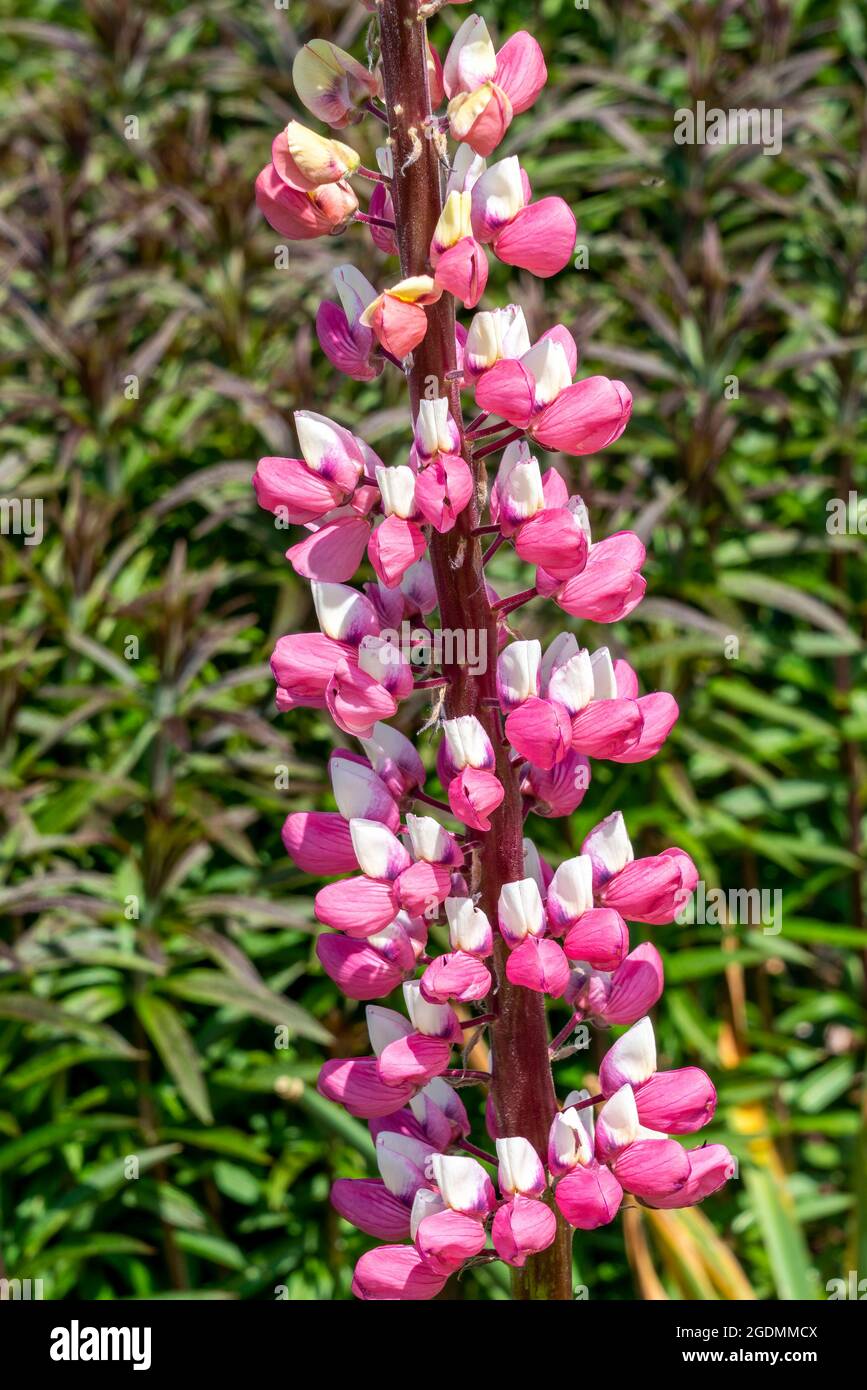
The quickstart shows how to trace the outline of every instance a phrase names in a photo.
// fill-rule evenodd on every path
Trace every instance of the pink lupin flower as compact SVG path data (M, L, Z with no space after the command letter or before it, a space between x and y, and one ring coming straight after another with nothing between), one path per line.
M716 1092L709 1078L700 1068L690 1067L664 1072L657 1072L656 1047L652 1024L649 1018L643 1017L609 1048L600 1070L600 1085L604 1095L609 1096L621 1085L628 1083L633 1088L640 1124L649 1129L663 1128L668 1133L690 1133L712 1120L716 1105Z
M575 217L563 199L555 195L530 204L529 182L516 157L512 156L490 166L472 187L472 224L476 240L491 247L498 259L546 279L564 269L574 249L577 226Z
M488 266L485 251L473 237L470 214L471 202L470 192L453 191L448 196L430 245L430 261L435 270L434 281L441 289L451 291L468 309L476 306L484 291L488 276Z
M438 299L442 292L430 276L421 275L405 279L384 291L365 307L359 319L361 325L372 329L381 347L398 359L404 359L423 339L427 331L427 316L424 308Z
M347 821L341 814L328 812L294 812L287 816L281 831L284 848L302 872L318 874L322 876L353 871L358 868Z
M499 1208L494 1217L491 1234L494 1247L501 1259L510 1265L519 1268L523 1267L528 1257L547 1249L556 1238L556 1218L552 1210L542 1201L518 1194Z
M448 112L451 134L456 140L465 141L479 154L485 156L491 153L501 141L514 116L529 109L548 79L541 48L527 32L515 33L497 55L483 20L472 15L461 27L452 42L443 69L443 80L446 93L450 98Z
M362 106L369 98L381 95L380 78L376 73L371 73L349 54L334 44L321 39L314 39L300 48L293 61L292 78L297 96L312 114L334 128L342 128L360 119Z
M581 573L563 582L537 569L536 584L539 593L551 597L566 612L572 616L602 623L615 622L628 615L640 603L646 588L646 582L640 572L646 555L644 545L634 533L622 532L590 545L585 566Z
M390 923L383 932L369 937L365 940L355 940L337 933L324 933L316 939L316 955L328 975L349 998L360 1000L384 998L404 980L406 973L415 967L415 957L410 940L396 923ZM401 946L401 956L390 960L384 950L374 943L390 944L396 940Z
M447 1208L425 1216L419 1223L414 1238L419 1253L434 1272L446 1277L462 1266L465 1261L480 1253L485 1247L486 1237L484 1226L471 1216Z
M583 755L570 750L561 762L557 763L550 769L543 769L530 764L525 764L522 774L521 790L534 814L544 817L557 817L571 814L582 802L590 785L591 776L589 760Z
M325 1098L341 1103L354 1117L366 1119L389 1114L398 1109L414 1094L416 1087L408 1082L398 1085L388 1085L380 1077L377 1058L332 1059L322 1066L316 1088Z
M344 179L334 183L324 183L311 191L300 190L283 181L272 162L261 171L256 181L255 194L257 206L274 231L292 240L307 240L327 235L336 235L343 231L358 210L358 200L351 186Z
M352 1285L352 1294L364 1301L385 1301L398 1300L409 1301L430 1300L443 1290L449 1276L437 1272L412 1245L382 1245L362 1255L355 1267Z
M376 290L353 265L341 265L334 270L333 276L340 301L339 305L327 300L322 301L316 314L316 332L321 347L334 366L354 380L367 381L375 379L383 371L384 359L376 352L377 344L372 329L361 324L360 320L365 308L376 299Z

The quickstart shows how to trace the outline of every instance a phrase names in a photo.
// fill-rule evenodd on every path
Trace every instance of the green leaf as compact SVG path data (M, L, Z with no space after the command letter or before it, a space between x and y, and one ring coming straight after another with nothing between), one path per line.
M213 1124L213 1117L200 1058L194 1042L184 1025L178 1012L171 1003L152 994L141 994L136 997L135 1007L142 1024L192 1112L203 1124Z

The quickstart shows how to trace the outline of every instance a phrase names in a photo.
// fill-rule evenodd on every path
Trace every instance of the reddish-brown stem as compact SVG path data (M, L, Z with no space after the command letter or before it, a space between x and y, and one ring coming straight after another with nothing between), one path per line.
M481 905L493 922L502 885L523 877L523 807L519 782L501 738L497 711L481 702L496 697L497 619L486 597L480 541L474 534L484 503L487 483L480 450L474 458L463 433L461 452L475 475L475 495L450 532L431 536L431 555L442 627L454 631L475 630L484 641L488 664L482 674L461 665L444 668L449 680L445 701L447 716L477 715L496 749L496 770L506 795L491 817L492 831L482 837L480 881L471 886L481 892ZM429 246L442 206L442 172L434 142L423 134L430 114L425 23L417 18L418 0L382 0L379 6L383 79L394 168L392 191L402 275L430 274ZM501 938L495 946L497 1017L489 1028L492 1051L492 1094L500 1134L527 1137L541 1156L546 1153L548 1130L557 1106L548 1053L548 1031L543 996L509 983L505 969L507 950ZM453 418L464 431L456 364L454 298L446 293L427 309L428 331L414 352L408 377L413 420L422 397L447 396ZM557 1238L549 1249L529 1259L524 1269L513 1271L513 1288L516 1299L572 1299L571 1230L558 1216ZM492 447L502 448L509 436Z
M524 437L524 430L515 428L500 438L490 443L479 449L475 450L472 456L474 460L480 460L488 455L506 447L509 444Z
M394 230L395 224L390 220L357 211L355 214L354 220L365 224L377 226L392 230Z

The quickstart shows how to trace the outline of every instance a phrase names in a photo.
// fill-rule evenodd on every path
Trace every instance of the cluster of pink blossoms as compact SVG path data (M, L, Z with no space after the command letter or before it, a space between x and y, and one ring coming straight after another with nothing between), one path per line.
M599 376L577 380L577 344L561 324L531 343L523 312L511 305L479 312L456 332L457 373L479 412L468 428L453 418L447 399L421 400L405 462L386 464L362 439L323 415L295 414L300 457L260 459L253 481L259 504L306 533L286 554L297 573L309 579L320 632L283 636L272 654L278 709L326 708L339 729L361 745L333 753L329 770L337 811L291 813L282 829L285 847L301 870L324 877L348 874L318 891L315 914L328 928L315 947L323 969L352 1000L383 999L401 986L407 1013L367 1006L371 1056L328 1061L318 1090L371 1124L381 1178L337 1181L332 1203L355 1226L389 1243L361 1256L352 1287L362 1299L432 1298L468 1259L495 1257L517 1267L556 1239L556 1208L573 1227L589 1230L614 1219L625 1192L656 1208L690 1205L717 1189L734 1170L730 1153L718 1143L688 1150L669 1136L693 1133L713 1117L716 1096L708 1076L694 1067L658 1072L650 1011L663 990L663 961L650 942L630 950L628 922L668 924L684 906L699 876L680 848L636 860L621 814L610 814L588 834L580 853L553 868L524 840L524 877L502 885L494 923L479 906L471 859L505 794L490 736L474 714L441 719L436 772L446 800L425 791L427 772L412 741L387 721L437 677L417 681L410 656L393 638L407 621L428 635L439 596L428 554L430 534L450 531L477 494L469 457L501 456L487 490L491 552L507 541L533 573L533 585L510 599L486 590L497 625L496 697L487 699L518 776L526 815L567 816L580 804L590 783L590 759L637 763L657 753L678 716L668 693L640 694L636 673L602 646L590 652L566 631L548 646L513 637L509 616L535 595L551 598L570 617L609 624L629 614L642 599L644 546L630 531L593 541L586 507L552 466L543 472L533 446L581 456L617 440L630 418L631 395L623 383ZM535 201L517 157L487 163L515 116L532 105L547 78L541 50L529 33L517 33L496 52L482 19L472 16L459 28L444 63L429 47L430 124L425 136L458 142L425 272L376 291L351 264L335 272L338 303L324 303L317 314L318 339L331 362L355 380L372 380L389 361L406 371L429 326L426 308L446 293L474 309L488 281L487 247L503 262L546 277L564 268L574 248L576 220L558 196ZM525 1137L499 1134L491 1106L486 1121L497 1151L499 1196L482 1163L466 1151L470 1125L456 1088L475 1076L451 1061L480 1026L496 1021L496 990L489 965L498 933L506 948L509 984L565 1001L571 1013L551 1052L584 1020L599 1027L633 1025L610 1048L600 1068L598 1093L572 1092L552 1117L547 1155L538 1154ZM273 142L272 161L257 180L257 202L277 233L299 239L334 233L360 220L386 256L396 252L390 147L378 151L378 171L363 169L353 148L292 122ZM316 40L300 51L293 70L297 95L314 114L338 130L383 111L381 77L332 44ZM448 924L449 951L433 955L429 933L433 923ZM349 178L359 173L374 185L364 214ZM366 555L374 576L357 589L347 584ZM439 806L461 829L416 810Z

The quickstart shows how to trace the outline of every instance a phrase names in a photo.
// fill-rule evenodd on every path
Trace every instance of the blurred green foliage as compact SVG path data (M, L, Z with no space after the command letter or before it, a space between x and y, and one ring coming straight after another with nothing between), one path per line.
M365 1050L362 1007L342 1001L313 956L312 880L293 870L278 835L288 810L330 804L323 764L338 735L316 712L275 719L266 657L280 632L314 626L307 595L282 558L285 538L253 504L248 478L260 452L292 452L291 410L301 405L336 415L397 461L407 448L407 412L396 373L365 387L337 380L316 345L311 322L332 266L351 258L375 281L392 272L362 235L293 247L285 270L250 195L274 133L297 110L289 76L297 44L318 33L362 54L368 16L360 5L168 0L0 0L0 495L44 500L44 540L0 539L0 1275L43 1278L47 1297L345 1298L362 1237L336 1218L326 1200L332 1174L363 1174L372 1156L366 1129L318 1098L312 1086L323 1055ZM555 861L574 850L594 821L619 806L642 853L677 843L694 855L707 885L782 891L782 933L752 923L653 929L668 970L656 1026L666 1065L698 1060L718 1082L721 1105L708 1137L728 1139L740 1159L740 1179L698 1211L629 1216L576 1242L576 1279L593 1297L824 1297L826 1280L867 1269L864 960L865 536L828 534L828 500L865 487L864 370L867 345L867 24L855 0L569 3L478 5L498 36L530 26L546 50L551 78L544 100L512 128L504 153L521 153L537 194L564 194L579 215L579 266L545 285L497 265L489 298L522 302L535 335L560 319L580 340L584 370L625 376L637 399L631 427L610 452L564 465L590 505L596 537L629 525L649 542L648 598L634 616L603 635L638 668L645 689L672 689L683 715L662 755L636 768L595 763L591 791L570 822L530 822L541 851ZM672 112L701 98L710 106L782 108L783 152L675 145ZM493 1265L459 1284L453 1297L506 1297ZM556 612L540 605L522 624L523 635L552 636ZM557 1070L563 1093L598 1061L598 1050ZM442 51L466 11L446 9L430 31ZM521 581L512 556L491 563L494 584ZM350 131L369 165L376 131Z

